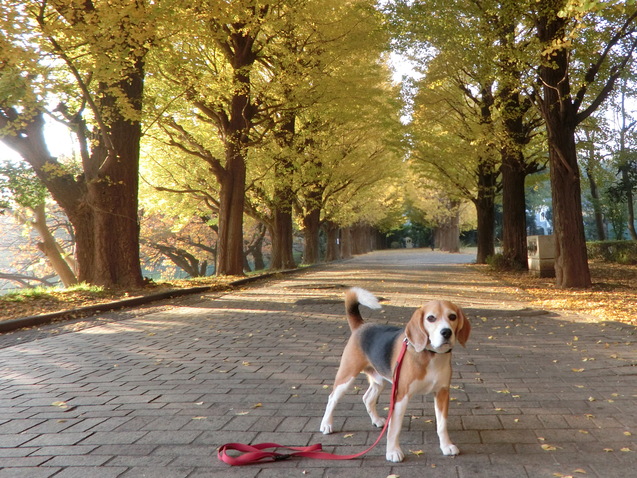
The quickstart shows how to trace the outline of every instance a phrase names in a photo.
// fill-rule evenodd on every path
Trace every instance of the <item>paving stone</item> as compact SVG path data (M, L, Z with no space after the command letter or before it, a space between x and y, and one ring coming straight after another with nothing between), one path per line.
M519 293L463 264L471 257L418 250L378 251L345 261L260 281L237 290L179 298L132 311L113 312L96 316L95 324L69 333L42 335L46 328L0 336L0 478L128 478L145 476L167 478L383 477L394 474L404 478L527 477L580 476L607 478L632 476L637 462L637 411L633 378L637 355L635 327L589 323L576 316L561 315L531 308ZM362 310L368 322L405 324L415 308L432 298L448 298L463 306L473 326L467 347L454 350L449 433L462 452L457 458L440 454L431 397L414 397L405 418L401 439L407 457L402 464L385 461L385 440L365 457L354 461L291 460L235 469L216 460L216 448L223 443L273 441L291 445L322 443L327 451L344 454L363 450L375 440L379 431L372 426L361 399L367 385L362 377L335 410L335 434L323 436L318 428L349 332L341 300L346 286L363 286L385 299L382 311ZM385 415L390 387L381 396L379 407ZM51 405L57 401L65 401L69 408Z

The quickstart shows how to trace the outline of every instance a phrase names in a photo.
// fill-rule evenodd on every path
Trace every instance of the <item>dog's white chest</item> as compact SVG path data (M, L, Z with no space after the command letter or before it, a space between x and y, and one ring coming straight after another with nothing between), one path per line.
M440 354L434 356L427 366L426 373L423 379L413 381L410 387L410 394L421 393L427 394L435 392L443 388L448 388L451 380L451 359L450 354Z

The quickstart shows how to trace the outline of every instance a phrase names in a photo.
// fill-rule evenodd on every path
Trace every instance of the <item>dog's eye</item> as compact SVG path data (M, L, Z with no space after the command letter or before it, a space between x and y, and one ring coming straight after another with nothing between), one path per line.
M451 314L447 317L452 321L455 321L457 318L456 314Z
M427 316L427 321L431 322L435 322L436 321L436 317L434 315L431 315Z

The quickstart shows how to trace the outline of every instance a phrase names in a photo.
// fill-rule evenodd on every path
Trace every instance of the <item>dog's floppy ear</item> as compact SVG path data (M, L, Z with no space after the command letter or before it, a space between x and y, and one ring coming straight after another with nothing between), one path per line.
M424 308L421 307L415 311L405 329L405 334L411 345L415 348L416 352L422 352L428 343L429 339L428 335L424 327Z
M457 330L456 331L456 336L459 343L464 347L470 335L471 325L469 321L461 308L457 306L458 317L459 321Z

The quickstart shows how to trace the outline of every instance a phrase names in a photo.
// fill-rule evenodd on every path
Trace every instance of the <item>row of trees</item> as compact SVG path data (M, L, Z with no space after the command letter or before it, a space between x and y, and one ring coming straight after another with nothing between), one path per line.
M397 0L386 7L393 21L396 46L413 59L425 77L418 82L414 102L414 117L410 136L414 162L427 175L448 186L449 196L471 200L475 205L478 217L479 262L493 253L493 212L496 195L502 191L504 256L512 263L523 266L526 260L524 178L547 163L550 169L556 255L557 285L563 287L590 287L591 283L586 253L576 139L576 131L604 102L621 76L629 74L637 39L637 10L633 2L583 2L572 0L521 1L498 0L470 0L440 1Z
M78 280L106 286L138 287L142 285L139 251L140 221L139 207L140 173L148 189L142 199L144 213L200 219L217 234L217 274L242 275L244 268L243 217L247 214L268 227L273 245L272 268L291 266L293 221L299 220L305 231L305 262L317 261L320 221L347 226L359 222L377 222L399 212L395 183L401 172L398 130L398 91L389 83L390 73L381 56L388 46L381 16L370 1L271 0L207 1L95 1L32 0L3 2L0 8L0 139L21 155L72 223ZM63 122L76 136L77 158L52 158L44 138L45 118Z
M333 258L339 227L370 223L389 229L407 216L440 225L441 238L457 233L466 201L475 205L478 234L478 263L495 253L494 210L501 195L503 211L503 250L511 265L526 265L525 182L529 174L550 166L558 286L590 287L584 233L576 134L605 101L621 78L629 75L637 39L637 10L631 1L397 0L391 2L319 0L210 0L116 1L10 0L0 5L0 139L17 151L70 220L74 251L76 280L108 286L138 287L143 281L140 269L140 227L148 224L141 246L180 260L184 269L201 274L208 264L176 246L159 245L157 239L189 228L190 245L214 254L218 274L242 274L246 249L257 250L266 230L272 242L272 268L291 268L293 231L304 231L304 262L318 261L319 227L326 229L329 255ZM414 61L422 77L403 88L412 98L409 126L401 126L399 93L389 80L386 58L390 45ZM66 125L75 137L75 156L53 158L44 137L45 120L52 118ZM633 173L627 165L621 172L626 192ZM194 236L214 233L216 247ZM31 195L22 205L34 206ZM594 167L597 154L588 155Z

